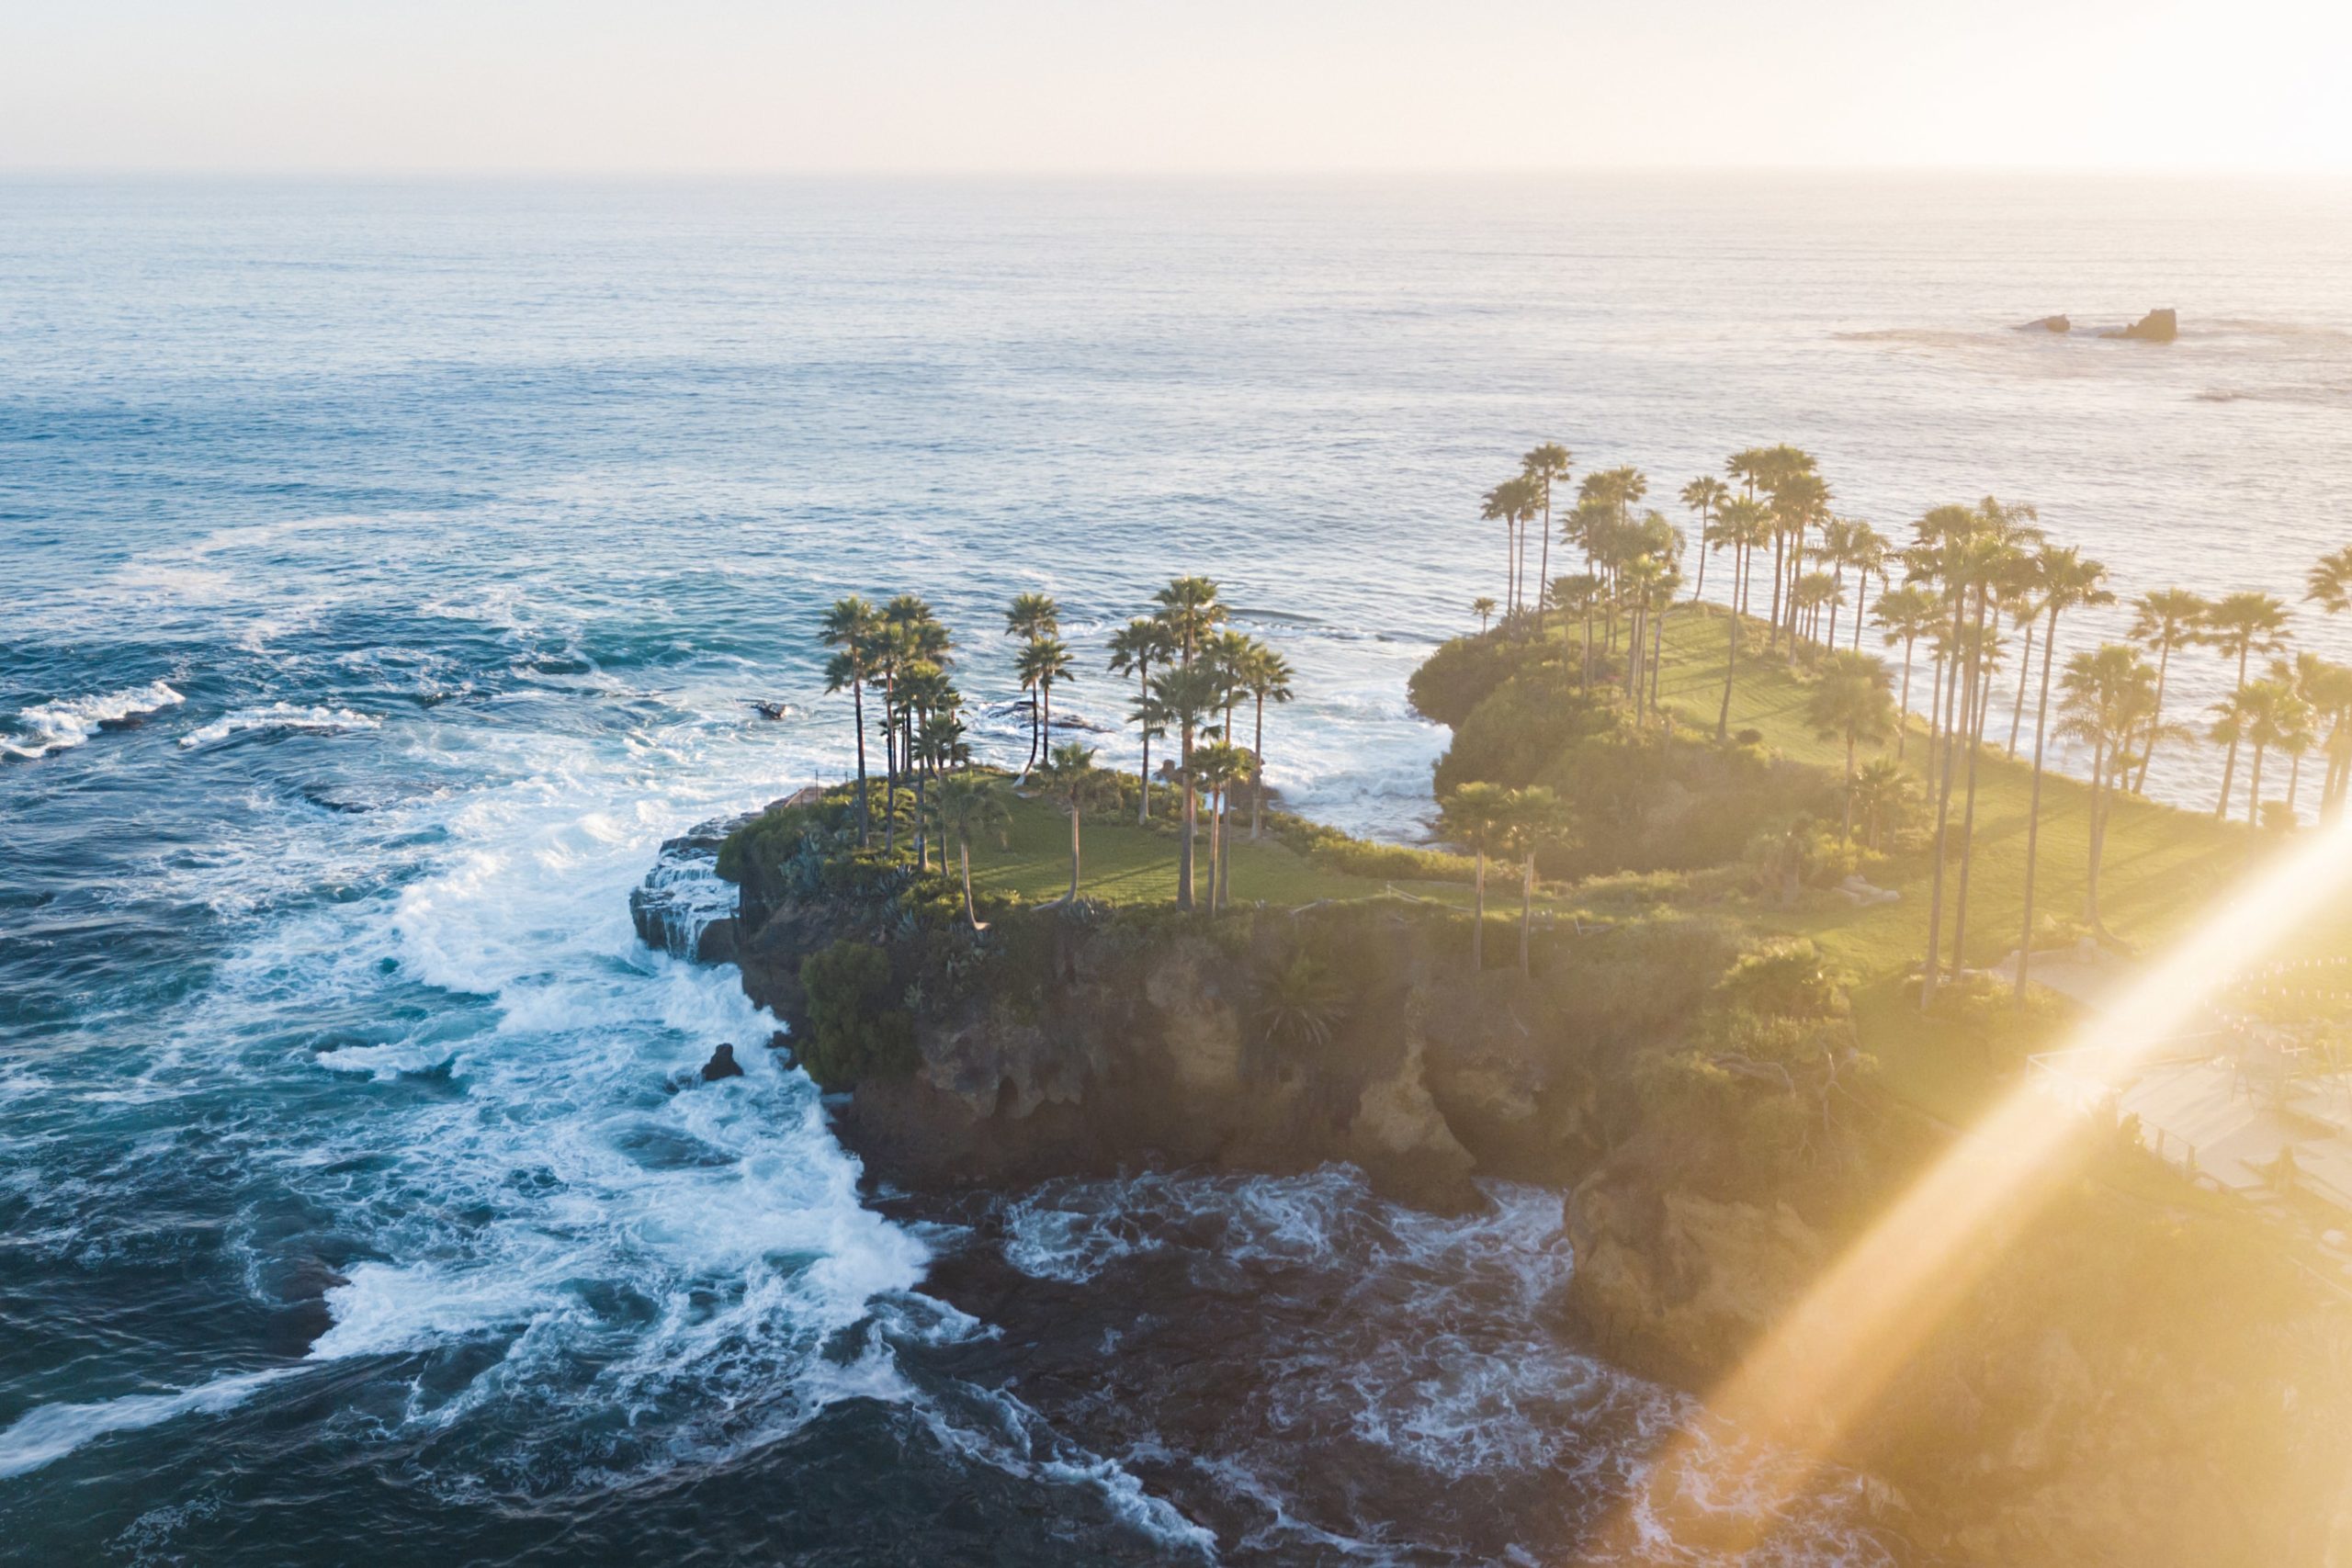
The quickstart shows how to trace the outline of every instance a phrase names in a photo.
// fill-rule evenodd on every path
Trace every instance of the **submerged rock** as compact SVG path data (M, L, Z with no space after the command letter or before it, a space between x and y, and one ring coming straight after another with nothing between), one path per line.
M700 1078L707 1083L730 1077L744 1076L744 1068L735 1060L733 1044L723 1043L717 1046L712 1055L700 1070Z
M2072 329L2070 319L2064 313L2043 317L2023 324L2018 331L2040 331L2062 334L2070 333Z

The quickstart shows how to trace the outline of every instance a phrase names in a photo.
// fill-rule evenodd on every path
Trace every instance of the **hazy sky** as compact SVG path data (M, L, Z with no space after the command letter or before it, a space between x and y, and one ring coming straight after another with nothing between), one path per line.
M1929 164L2352 170L2352 0L1456 0L1453 4L1322 0L850 0L830 5L738 0L23 0L0 7L0 168L1261 170L1658 164Z

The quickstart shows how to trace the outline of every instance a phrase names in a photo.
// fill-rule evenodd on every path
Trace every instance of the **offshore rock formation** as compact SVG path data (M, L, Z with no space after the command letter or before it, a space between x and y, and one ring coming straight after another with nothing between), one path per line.
M2172 343L2178 337L2177 311L2170 308L2152 310L2137 321L2124 328L2101 333L2105 337L2156 343Z
M2041 318L2024 324L2019 331L2041 331L2052 333L2063 334L2072 331L2072 322L2067 315L2061 313Z

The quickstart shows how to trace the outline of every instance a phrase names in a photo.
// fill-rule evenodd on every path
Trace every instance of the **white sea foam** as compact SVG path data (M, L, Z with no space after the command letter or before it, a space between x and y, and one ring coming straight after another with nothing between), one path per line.
M29 759L82 746L107 723L118 723L184 703L184 695L161 680L141 686L102 695L64 700L26 707L16 717L26 733L15 740L0 739L0 752Z
M235 734L256 730L274 730L332 733L380 728L381 718L346 709L315 705L296 705L280 700L266 707L238 709L180 738L183 748L194 748L223 740Z
M0 1434L0 1480L20 1475L46 1465L97 1438L114 1432L141 1429L189 1414L219 1414L241 1404L261 1388L297 1371L288 1367L219 1377L195 1388L165 1393L127 1395L100 1402L44 1404L28 1412Z

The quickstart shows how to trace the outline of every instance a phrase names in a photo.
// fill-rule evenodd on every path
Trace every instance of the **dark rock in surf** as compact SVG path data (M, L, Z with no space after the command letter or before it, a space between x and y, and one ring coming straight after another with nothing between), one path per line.
M2178 335L2177 317L2175 309L2165 308L2152 310L2131 326L2102 333L2104 337L2154 343L2172 343Z
M726 1078L744 1076L744 1070L735 1059L733 1044L722 1043L716 1049L710 1058L699 1071L702 1081L712 1082Z
M2064 334L2072 331L2070 319L2063 313L2044 317L2024 324L2018 330L2027 332L2041 331L2056 334Z

